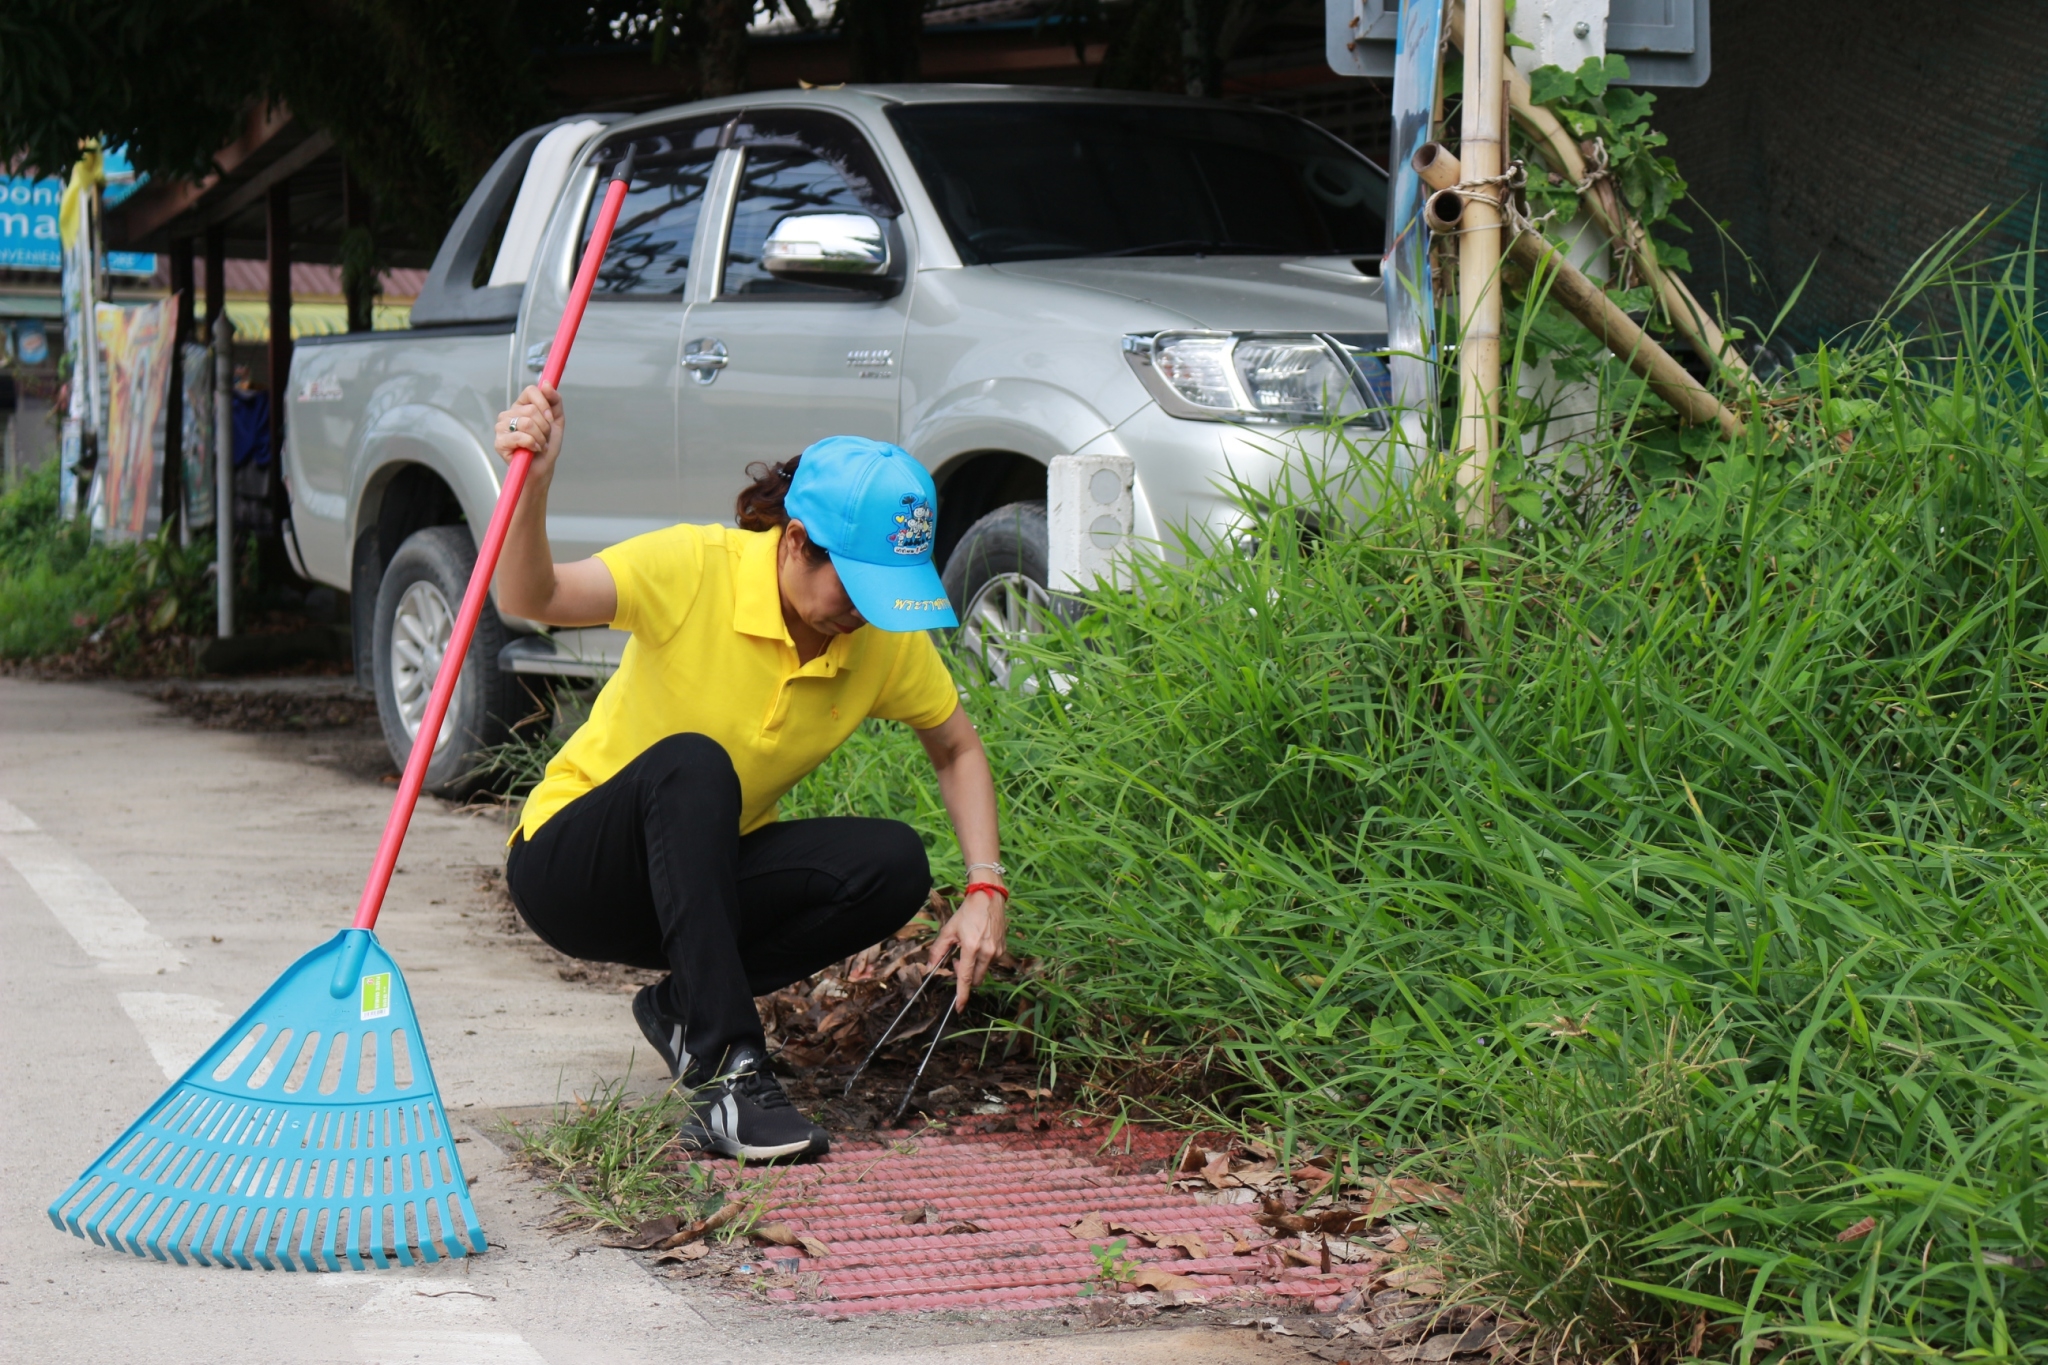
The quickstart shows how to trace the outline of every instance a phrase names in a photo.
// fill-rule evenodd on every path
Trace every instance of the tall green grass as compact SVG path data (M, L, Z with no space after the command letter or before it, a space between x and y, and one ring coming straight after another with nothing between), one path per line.
M1431 482L1314 475L1244 505L1254 548L1191 541L1028 649L1047 685L1030 693L977 690L971 705L999 768L1020 945L1043 959L1037 1032L1049 1063L1082 1070L1119 1102L1198 1105L1378 1162L1425 1148L1467 1188L1465 1212L1445 1229L1454 1272L1526 1313L1566 1355L1871 1360L1881 1356L2048 1357L2041 1210L2048 1188L2048 463L2047 344L2030 256L1922 274L1914 288L1946 290L1959 326L1912 335L1889 321L1815 357L1749 421L1749 436L1649 478L1632 442L1586 452L1600 478L1563 481L1504 539L1457 543ZM880 727L864 731L785 802L787 814L896 811L921 823L943 872L955 855L914 741Z
M109 652L117 667L147 640L173 631L203 629L212 601L206 573L210 552L207 544L180 547L169 533L140 544L97 543L83 520L64 522L58 517L58 467L54 459L28 473L0 497L0 660L39 659L73 650L102 627L110 632Z

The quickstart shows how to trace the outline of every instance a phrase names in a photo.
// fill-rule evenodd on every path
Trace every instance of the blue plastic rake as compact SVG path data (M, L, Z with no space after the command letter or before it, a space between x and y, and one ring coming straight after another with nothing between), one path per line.
M49 1207L53 1223L100 1244L161 1260L252 1269L365 1270L484 1252L486 1244L451 1137L402 974L369 930L348 929L295 963L173 1086Z
M458 1160L403 977L372 933L429 765L454 691L533 455L524 447L513 452L351 927L297 962L48 1209L57 1227L140 1256L251 1269L364 1270L485 1252L487 1246ZM634 158L630 143L611 178L539 382L557 388L626 193Z

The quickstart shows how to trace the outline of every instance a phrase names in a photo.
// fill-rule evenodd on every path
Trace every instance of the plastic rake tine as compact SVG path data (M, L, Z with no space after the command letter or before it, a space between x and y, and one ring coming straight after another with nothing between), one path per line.
M954 954L951 948L938 965L926 972L910 998L891 1022L849 1079L842 1093L842 1098L850 1097L853 1085L894 1034L896 1029L914 1006L937 973Z
M523 448L512 457L352 926L298 960L47 1209L57 1228L139 1257L246 1269L365 1270L479 1254L487 1249L403 976L373 930L531 461ZM608 186L542 376L556 386L625 197L632 161L630 149Z

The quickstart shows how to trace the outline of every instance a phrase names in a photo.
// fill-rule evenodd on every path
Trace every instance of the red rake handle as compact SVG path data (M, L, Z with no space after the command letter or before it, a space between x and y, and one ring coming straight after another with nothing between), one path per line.
M472 573L356 912L352 927L363 931L374 928L425 778L425 774L489 590L513 514L529 471L532 453L522 448L513 453ZM551 388L558 385L626 194L632 160L631 150L615 169L538 383Z

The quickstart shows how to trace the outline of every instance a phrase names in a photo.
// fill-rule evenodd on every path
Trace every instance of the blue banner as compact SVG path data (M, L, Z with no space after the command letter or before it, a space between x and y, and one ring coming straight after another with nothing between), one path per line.
M61 271L58 213L64 185L63 179L0 176L0 268ZM103 204L111 208L139 188L146 178L135 176L122 150L116 149L105 154L104 165L110 182L103 188ZM155 254L110 250L105 259L109 273L146 276L156 273Z

